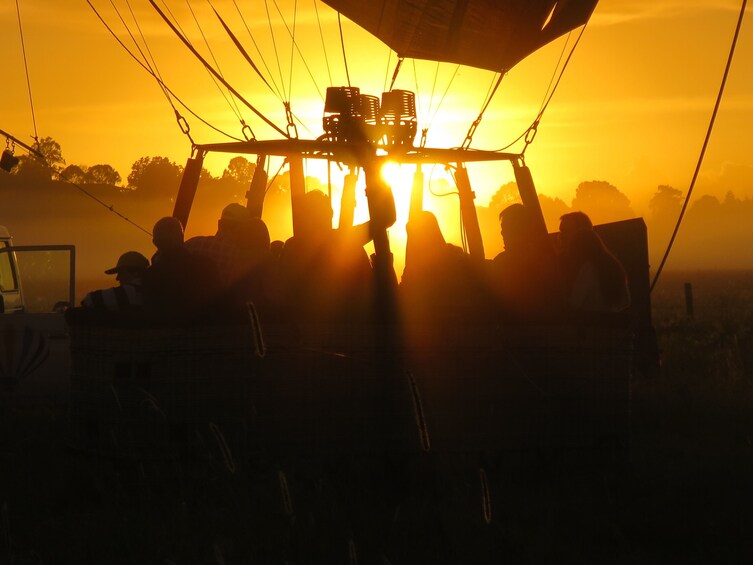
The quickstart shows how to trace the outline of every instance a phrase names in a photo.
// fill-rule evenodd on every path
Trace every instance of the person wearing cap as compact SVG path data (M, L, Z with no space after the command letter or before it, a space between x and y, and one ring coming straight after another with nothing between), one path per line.
M115 267L106 270L105 274L111 275L115 273L119 286L89 292L80 303L83 307L106 311L124 311L140 308L143 304L143 299L141 282L143 274L149 266L149 260L143 255L136 251L128 251L120 256Z

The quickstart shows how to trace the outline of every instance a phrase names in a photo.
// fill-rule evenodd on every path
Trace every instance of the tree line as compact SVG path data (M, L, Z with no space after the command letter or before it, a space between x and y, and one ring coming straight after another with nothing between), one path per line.
M0 184L26 185L30 187L43 187L56 180L61 180L79 185L96 185L102 188L110 188L112 193L132 192L144 197L175 197L183 171L183 167L163 156L142 157L133 163L124 185L120 173L108 164L97 164L90 166L79 164L66 164L60 144L51 137L43 137L34 147L45 157L44 162L34 155L21 155L10 176L4 175L0 176ZM235 157L229 160L228 165L219 178L213 177L207 169L202 169L200 180L205 182L222 181L228 185L248 185L256 166L244 157Z

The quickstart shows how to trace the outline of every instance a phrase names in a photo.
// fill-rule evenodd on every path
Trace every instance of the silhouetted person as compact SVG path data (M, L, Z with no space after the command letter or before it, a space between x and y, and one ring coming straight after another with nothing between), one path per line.
M150 315L159 321L183 323L204 320L216 313L220 285L215 263L203 256L191 253L185 248L183 230L179 220L173 217L164 217L156 222L153 229L153 242L157 249L151 265L143 275L144 304Z
M233 290L236 298L244 302L252 302L256 308L263 320L276 314L275 309L277 305L272 303L274 292L273 286L279 281L278 267L279 259L272 254L270 236L266 223L260 218L252 216L244 226L241 234L244 253L243 271L238 283Z
M192 253L208 257L216 264L223 287L230 287L243 275L252 252L248 245L247 233L252 218L248 209L240 204L236 203L231 203L224 208L217 223L217 230L214 235L193 237L185 242L185 247Z
M521 204L512 204L500 212L500 230L504 243L504 250L490 262L491 287L503 315L522 320L541 320L557 316L562 308L562 283L554 251L548 239L531 211Z
M590 220L587 215L581 212L574 212L561 217L560 232L561 258L567 293L566 300L570 309L585 312L621 312L630 306L630 296L626 273L622 265L606 247L599 236L594 230Z
M469 256L459 247L446 243L437 220L431 212L421 211L409 220L406 227L407 235L406 265L401 279L400 290L403 311L411 322L422 324L432 324L457 321L464 323L475 320L480 312L481 286L477 278L478 274Z
M300 221L296 227L296 234L285 242L280 258L282 300L286 305L292 318L304 321L325 323L349 320L363 320L372 307L372 271L368 256L363 247L370 239L368 223L337 230L332 228L332 210L327 195L316 190L305 193L300 203Z
M279 259L283 251L284 246L285 242L281 240L275 240L270 243L270 250L272 255L275 259Z
M139 252L129 251L120 256L115 267L106 270L104 274L115 274L119 285L114 287L89 292L82 300L81 305L86 308L114 312L131 311L135 309L140 309L143 304L142 287L142 276L149 266L149 260Z

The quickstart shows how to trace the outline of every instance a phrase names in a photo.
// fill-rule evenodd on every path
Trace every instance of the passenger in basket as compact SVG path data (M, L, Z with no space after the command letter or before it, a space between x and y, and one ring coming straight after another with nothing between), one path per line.
M149 260L143 255L136 251L128 251L120 256L115 267L106 270L105 274L116 274L116 280L120 285L113 287L89 292L82 301L81 305L86 308L91 308L103 311L130 311L141 308L143 304L142 287L142 278L144 273L149 266Z
M157 249L151 265L143 275L144 306L149 314L159 321L178 322L192 322L204 320L212 316L217 305L220 285L216 264L208 258L190 253L185 247L183 229L179 220L172 217L164 217L156 222L153 229L153 242Z
M563 299L562 282L554 250L549 242L545 229L537 222L534 214L522 204L512 204L499 212L500 230L504 243L504 251L498 254L490 263L491 288L503 315L512 317L519 320L540 321L556 317L562 311Z
M332 209L327 195L315 189L305 194L300 203L300 220L296 228L296 234L285 242L280 258L280 279L278 303L286 305L289 317L303 321L327 323L337 321L362 319L369 314L372 302L372 271L368 255L363 247L371 239L369 222L341 230L332 228Z
M407 243L406 264L400 283L402 310L408 321L424 325L448 322L478 320L483 311L488 311L488 305L482 307L482 294L477 271L469 256L461 248L446 242L435 215L427 211L420 211L407 222Z
M209 258L216 264L220 281L222 298L230 306L241 306L247 301L259 302L264 300L262 294L271 265L270 236L266 225L259 217L253 217L247 208L237 203L231 203L224 208L220 217L216 234L211 236L197 236L186 241L185 246L191 253Z
M562 268L566 286L566 299L568 307L576 311L589 312L619 312L628 308L631 302L626 273L621 263L607 248L599 236L594 230L590 219L584 212L573 212L560 217L560 249Z

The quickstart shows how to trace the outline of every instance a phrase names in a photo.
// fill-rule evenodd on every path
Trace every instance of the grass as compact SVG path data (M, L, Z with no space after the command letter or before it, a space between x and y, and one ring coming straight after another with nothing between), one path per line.
M753 274L666 273L654 295L654 319L663 359L660 372L632 383L632 432L630 449L613 460L596 452L520 451L455 455L430 452L410 455L291 455L257 447L244 454L220 440L217 429L204 429L202 447L191 457L173 457L161 460L120 460L65 451L65 406L49 406L20 410L3 397L0 465L0 563L204 564L261 563L411 563L741 563L753 557L753 300ZM695 293L695 320L686 317L683 283L692 281Z

